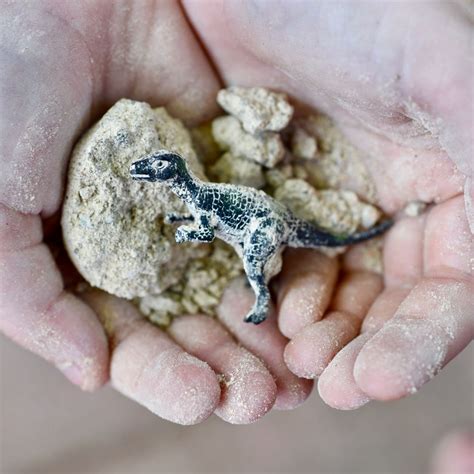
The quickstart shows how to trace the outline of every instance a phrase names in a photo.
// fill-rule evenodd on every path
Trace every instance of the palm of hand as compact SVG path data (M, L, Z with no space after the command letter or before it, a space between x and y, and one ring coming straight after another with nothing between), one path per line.
M311 378L320 375L319 392L330 405L352 409L371 399L394 399L416 390L472 339L472 319L469 315L469 232L462 193L467 170L470 118L459 106L469 100L468 71L457 35L445 35L441 57L451 54L452 72L438 79L436 65L419 65L423 50L407 54L403 62L381 53L398 50L397 24L376 10L355 19L347 12L322 6L314 9L314 18L277 9L250 12L233 4L186 3L186 10L225 83L264 84L289 92L306 104L327 110L370 157L368 165L376 181L382 205L391 213L413 199L438 202L426 216L399 221L388 237L385 247L385 290L379 277L361 269L355 248L343 261L343 276L336 288L337 262L308 251L289 253L278 287L278 327L275 317L256 328L240 323L252 299L239 283L228 291L220 307L220 323L198 315L175 320L168 336L144 322L126 302L92 292L86 297L111 334L111 355L95 314L82 302L64 291L60 274L42 240L41 219L59 210L67 155L76 136L99 113L123 95L164 105L173 113L193 124L215 114L214 96L220 84L177 5L139 5L132 11L106 6L53 7L17 14L12 6L2 14L16 18L3 43L12 54L3 60L9 70L2 79L9 118L3 117L5 173L0 177L1 252L4 277L0 287L1 327L7 335L57 365L74 382L90 390L104 383L109 375L115 387L162 416L181 423L197 423L214 411L230 422L251 422L273 407L293 408L307 397L312 383L290 374L283 361L298 375ZM459 81L457 91L441 99L435 92L455 79ZM434 8L422 21L442 21ZM215 373L224 374L226 388L221 391ZM356 43L350 40L357 31L362 35ZM432 76L424 77L425 69L434 68ZM465 34L462 20L455 31ZM369 43L377 33L378 45ZM231 31L224 18L232 18ZM343 23L345 31L332 31ZM431 117L442 118L442 126Z

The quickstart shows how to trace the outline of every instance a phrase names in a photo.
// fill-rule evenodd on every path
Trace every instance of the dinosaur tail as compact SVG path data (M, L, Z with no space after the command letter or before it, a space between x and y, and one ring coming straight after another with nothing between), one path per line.
M331 247L336 247L354 244L367 240L382 234L392 226L393 221L389 219L385 220L369 229L365 231L358 232L351 235L333 234L326 230L299 219L295 220L295 230L289 240L288 245L291 247L300 247L313 248L322 246Z

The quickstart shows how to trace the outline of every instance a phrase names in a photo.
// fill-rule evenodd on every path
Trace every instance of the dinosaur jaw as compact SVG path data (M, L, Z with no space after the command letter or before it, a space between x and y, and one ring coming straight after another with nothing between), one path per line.
M129 172L133 180L142 181L152 181L153 177L151 173L147 171L147 167L143 166L138 160L138 162L131 163Z

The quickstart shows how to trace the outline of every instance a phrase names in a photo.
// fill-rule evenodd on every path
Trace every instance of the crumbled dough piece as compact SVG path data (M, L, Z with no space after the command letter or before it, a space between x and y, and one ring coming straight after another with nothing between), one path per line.
M306 181L308 178L308 173L305 167L301 165L295 163L292 167L292 173L294 178L301 179Z
M265 178L263 172L262 166L252 161L242 158L233 156L232 154L228 152L223 155L208 171L211 180L221 182L243 185L261 189L265 184Z
M317 142L315 138L306 132L304 128L296 126L292 134L291 140L291 144L292 152L295 157L303 159L310 160L317 158L318 152Z
M239 119L244 129L249 133L254 134L265 131L273 131L278 132L287 126L293 114L293 107L288 103L288 99L285 94L273 92L266 89L257 87L253 88L232 87L218 91L217 100L223 109L233 116Z
M303 160L302 164L308 173L308 182L318 189L347 189L355 192L367 202L376 203L376 193L375 186L361 154L347 139L327 116L319 115L311 115L305 118L296 120L294 126L304 129L306 133L314 137L318 145L318 158L313 160Z
M293 176L293 167L289 164L285 164L276 168L270 169L265 172L265 178L268 185L272 188L277 188L283 185L285 181Z
M217 161L221 155L221 151L218 145L215 141L212 134L212 125L210 122L191 129L190 131L194 148L195 149L200 162L205 166L211 165Z
M359 227L368 228L374 225L382 214L372 205L361 202L355 193L348 191L325 190L318 191L305 181L300 179L289 179L275 191L275 198L287 206L298 216L336 233L350 234L356 232Z
M223 151L230 150L233 156L244 158L258 163L269 168L273 167L283 159L285 152L284 147L279 134L271 132L265 132L255 136L245 132L238 119L230 116L224 116L214 120L212 124L212 130L214 138Z
M152 321L161 326L166 327L169 323L172 317L187 314L202 312L213 315L223 293L230 281L243 273L242 264L240 259L231 247L217 239L212 246L209 254L201 258L197 258L189 262L180 281L159 295L142 298L139 305L140 310Z
M416 217L422 214L426 208L427 204L421 201L412 201L408 203L404 209L404 214L409 217Z

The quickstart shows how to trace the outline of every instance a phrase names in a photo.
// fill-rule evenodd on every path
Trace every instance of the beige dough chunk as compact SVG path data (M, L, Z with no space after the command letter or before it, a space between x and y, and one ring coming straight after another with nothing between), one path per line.
M211 179L220 182L230 183L258 188L262 188L265 184L265 177L263 173L262 166L252 161L234 156L228 152L223 155L209 170L209 175Z
M271 132L265 132L255 136L245 132L237 118L230 116L223 116L214 120L212 124L212 132L215 140L223 151L229 150L235 157L244 158L258 163L268 168L272 168L283 159L285 151L279 134Z
M295 157L307 160L312 160L318 157L318 151L317 142L315 138L309 134L301 127L296 127L293 132L291 140L291 144L292 152Z
M372 205L361 202L355 193L348 191L325 190L318 191L305 181L300 179L289 179L275 191L275 198L284 204L299 217L321 226L335 233L352 234L360 228L370 228L378 221L382 213Z
M239 119L244 129L249 133L254 134L265 131L279 131L287 126L293 114L293 107L288 103L288 99L285 94L273 92L266 89L257 87L253 88L232 87L219 91L217 97L217 101L223 109L233 116Z
M206 167L211 165L217 161L221 155L221 151L214 139L212 135L212 124L209 122L202 125L195 127L190 130L194 149L195 149L200 162Z
M179 120L173 119L163 108L153 109L147 104L128 100L120 100L82 138L74 149L68 172L68 184L63 208L62 225L64 242L71 259L84 278L92 285L115 295L129 299L159 293L180 280L188 262L203 253L199 246L177 245L174 240L174 228L163 223L163 215L168 212L186 212L185 206L165 185L137 182L130 179L129 170L131 162L154 150L164 148L176 151L186 158L191 169L204 179L204 175L192 146L189 133Z

